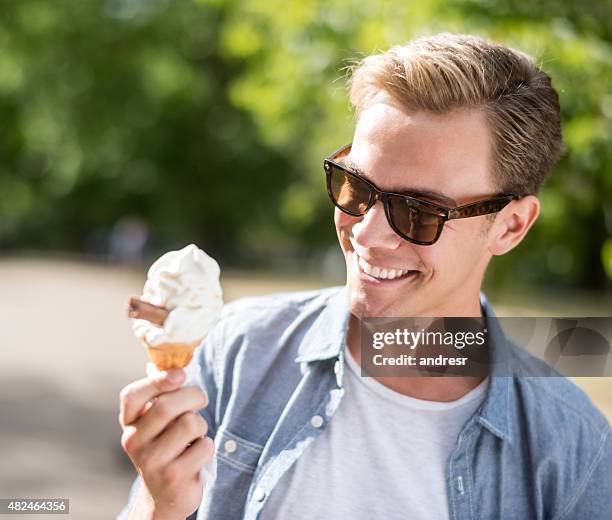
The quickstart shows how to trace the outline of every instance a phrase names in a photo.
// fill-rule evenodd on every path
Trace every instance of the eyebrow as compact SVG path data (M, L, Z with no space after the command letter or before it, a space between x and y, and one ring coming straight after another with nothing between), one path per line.
M414 189L402 190L393 190L393 193L410 196L426 198L449 207L457 207L458 205L455 200L437 191L433 190L413 188ZM369 181L373 182L365 172L358 167L349 159L345 157L343 161L345 165L352 169L355 172Z

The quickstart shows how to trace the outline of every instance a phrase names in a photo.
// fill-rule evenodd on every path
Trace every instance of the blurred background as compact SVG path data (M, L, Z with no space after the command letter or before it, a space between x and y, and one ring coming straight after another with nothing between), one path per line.
M346 67L363 56L422 35L444 31L469 32L497 40L535 55L560 93L567 150L541 194L542 216L521 246L491 264L486 291L501 315L612 316L612 4L595 0L437 0L405 1L275 0L0 0L0 357L0 497L69 497L74 518L109 519L123 506L134 472L120 451L116 417L118 389L144 374L145 355L123 314L126 297L139 294L149 265L161 253L194 242L220 261L226 298L343 283L344 266L332 223L332 209L325 192L321 158L352 139L353 119L346 93ZM612 381L603 378L578 380L608 417L612 419Z

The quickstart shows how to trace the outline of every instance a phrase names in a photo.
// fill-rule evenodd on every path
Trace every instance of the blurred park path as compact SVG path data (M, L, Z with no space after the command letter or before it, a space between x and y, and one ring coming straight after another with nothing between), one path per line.
M135 474L119 445L120 429L117 423L117 399L121 387L144 374L146 359L144 350L133 336L124 308L127 296L140 294L145 274L134 270L68 261L0 259L0 354L1 358L0 399L0 444L3 454L0 460L0 488L2 497L40 497L69 498L72 518L99 520L113 518L125 503L130 484ZM320 287L322 282L306 278L296 279L243 273L226 273L222 280L227 302L240 296ZM608 417L612 419L612 379L582 378L579 382ZM512 315L512 308L505 308L506 313ZM45 515L30 515L37 520Z

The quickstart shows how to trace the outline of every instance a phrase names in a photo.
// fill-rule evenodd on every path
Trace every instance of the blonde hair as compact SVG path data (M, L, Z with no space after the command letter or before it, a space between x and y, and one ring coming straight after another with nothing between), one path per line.
M563 150L559 101L549 76L539 68L528 54L474 36L443 33L434 36L417 39L402 46L394 46L385 52L366 57L351 68L352 73L349 80L350 100L356 109L356 119L379 92L384 91L408 110L444 113L455 109L470 108L484 110L492 135L492 172L495 185L500 191L519 195L536 194Z

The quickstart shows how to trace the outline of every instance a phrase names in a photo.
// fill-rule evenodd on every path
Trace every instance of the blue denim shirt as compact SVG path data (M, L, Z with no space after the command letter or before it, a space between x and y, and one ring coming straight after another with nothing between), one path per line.
M344 286L311 292L287 293L238 300L226 306L221 320L196 353L202 383L209 395L210 405L201 411L216 444L217 478L211 489L206 489L203 503L192 519L255 520L265 505L272 490L292 464L328 425L343 396L344 348L349 312ZM447 496L450 519L612 519L612 454L609 424L581 390L564 377L519 377L521 366L529 364L527 352L506 339L494 319L489 321L489 343L494 358L502 349L513 366L513 376L491 376L485 401L463 427L447 463ZM486 317L495 316L485 297L481 296L482 311ZM140 484L137 479L131 493L132 501ZM316 415L324 419L322 425L310 420ZM119 517L126 518L130 503Z

